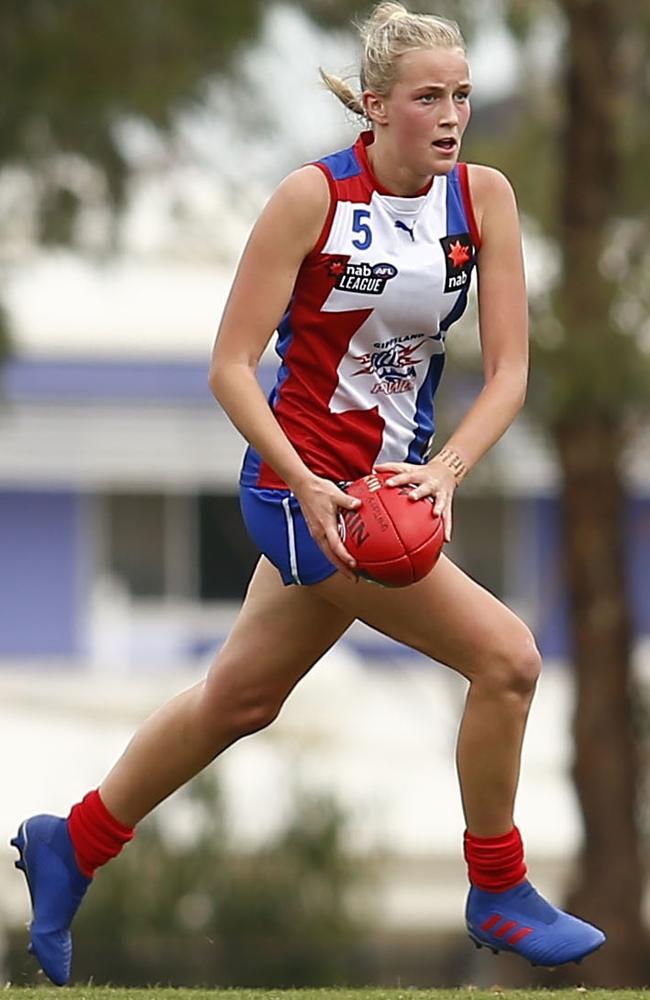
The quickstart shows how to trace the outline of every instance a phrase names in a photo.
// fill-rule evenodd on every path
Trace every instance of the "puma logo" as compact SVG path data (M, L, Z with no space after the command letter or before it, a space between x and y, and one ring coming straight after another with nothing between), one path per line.
M400 229L408 233L412 241L414 242L414 230L415 222L412 227L407 226L402 220L398 220L394 222L395 228Z

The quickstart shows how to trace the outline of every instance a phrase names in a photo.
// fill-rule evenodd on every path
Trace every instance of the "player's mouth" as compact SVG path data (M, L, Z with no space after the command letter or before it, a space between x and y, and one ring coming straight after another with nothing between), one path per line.
M447 137L434 141L432 144L435 148L443 153L450 155L456 151L458 147L458 140L453 137Z

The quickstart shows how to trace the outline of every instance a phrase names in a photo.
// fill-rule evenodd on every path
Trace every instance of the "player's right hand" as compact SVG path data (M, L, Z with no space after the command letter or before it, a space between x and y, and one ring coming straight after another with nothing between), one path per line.
M298 500L311 535L326 556L346 578L356 581L356 562L344 546L339 533L339 508L354 510L360 506L361 500L349 496L331 481L315 476L311 476L292 491Z

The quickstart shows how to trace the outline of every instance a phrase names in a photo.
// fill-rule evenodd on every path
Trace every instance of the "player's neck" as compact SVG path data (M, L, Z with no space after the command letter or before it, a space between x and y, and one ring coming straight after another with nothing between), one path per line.
M431 182L431 176L422 176L414 173L400 161L398 150L394 151L381 137L376 134L374 140L366 149L366 153L369 165L374 176L381 186L396 196L401 197L414 197L422 194Z

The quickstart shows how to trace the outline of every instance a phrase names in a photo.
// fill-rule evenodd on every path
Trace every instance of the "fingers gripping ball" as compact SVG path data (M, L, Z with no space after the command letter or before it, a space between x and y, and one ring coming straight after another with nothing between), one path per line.
M426 576L434 566L441 552L444 540L444 529L442 518L433 512L433 499L428 497L414 501L409 498L412 486L390 487L385 484L392 474L376 472L343 486L346 493L363 501L356 510L339 510L339 530L344 544L357 563L357 571L361 577L387 586L400 587L414 583Z

